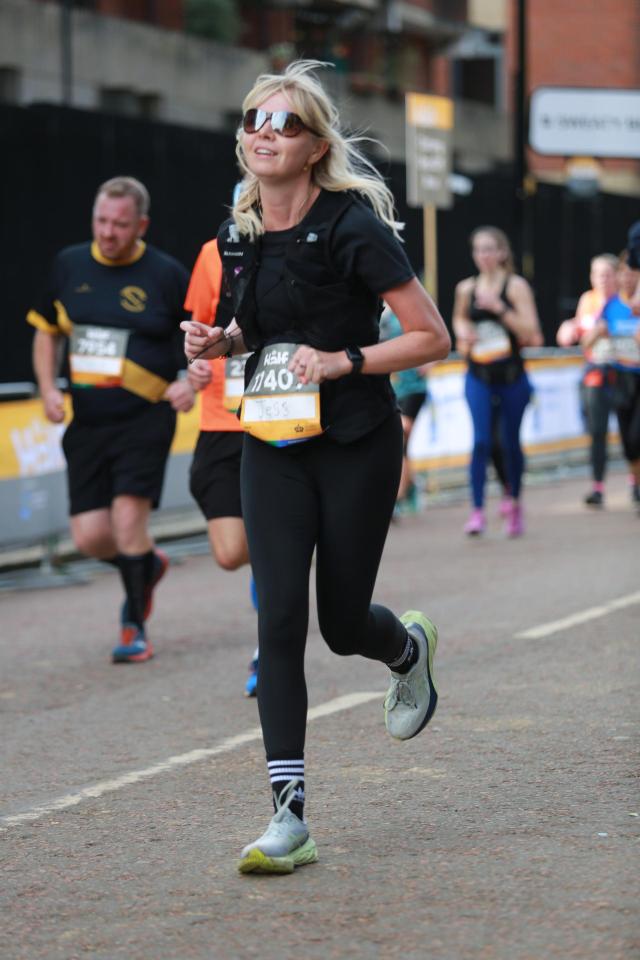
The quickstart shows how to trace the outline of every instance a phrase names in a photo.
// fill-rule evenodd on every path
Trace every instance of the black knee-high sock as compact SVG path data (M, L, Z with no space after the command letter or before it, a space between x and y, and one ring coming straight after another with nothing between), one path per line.
M150 581L153 568L153 551L140 555L130 555L118 554L120 572L127 597L129 621L142 629L144 619L145 597L145 588Z

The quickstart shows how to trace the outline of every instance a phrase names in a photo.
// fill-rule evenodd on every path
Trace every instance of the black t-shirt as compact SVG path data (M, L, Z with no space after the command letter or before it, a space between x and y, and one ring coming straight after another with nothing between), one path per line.
M415 275L403 248L390 229L361 201L350 205L337 222L332 236L330 269L348 281L357 296L370 304L372 314L378 307L380 295L412 279ZM297 316L284 281L284 257L292 237L307 222L314 223L316 201L299 226L283 231L266 232L261 239L260 258L255 287L257 325L265 342L287 342L304 343L304 317ZM397 408L387 375L374 377L364 374L324 382L321 386L322 421L329 436L334 436L342 442L353 440L375 425L367 415L367 404L380 404L380 391L371 392L372 381L377 380L388 400L385 416ZM250 378L257 362L257 355L248 361L246 375ZM326 316L327 330L331 328L332 316ZM350 341L343 345L365 346ZM375 420L381 422L382 414L376 414Z
M97 339L108 328L111 343L105 341L106 348L123 349L132 378L144 393L149 385L174 380L178 370L185 365L179 322L189 317L183 308L188 282L188 273L177 260L151 246L141 244L135 258L128 263L119 265L104 261L95 244L87 243L63 249L54 259L46 288L26 319L37 328L52 334L70 338L82 328L98 328ZM122 386L111 386L108 374L92 371L92 358L84 358L83 372L74 376L71 387L74 415L80 422L93 423L109 422L133 415L149 406L150 400ZM95 363L97 369L106 370L109 366L98 358Z

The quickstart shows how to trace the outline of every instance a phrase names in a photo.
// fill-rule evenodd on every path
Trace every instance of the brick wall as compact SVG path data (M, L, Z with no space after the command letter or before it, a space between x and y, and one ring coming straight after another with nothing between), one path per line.
M639 89L640 85L640 0L527 0L527 24L528 92L540 86L566 86ZM516 68L517 42L517 0L510 0L510 20L507 38L507 68L512 79ZM530 152L529 159L530 168L538 175L557 174L564 169L564 161L559 158L542 157ZM640 164L634 161L602 160L603 172L640 178Z
M145 22L168 29L181 30L184 24L183 0L154 0L153 5L146 0L96 0L94 11L103 14L128 18Z

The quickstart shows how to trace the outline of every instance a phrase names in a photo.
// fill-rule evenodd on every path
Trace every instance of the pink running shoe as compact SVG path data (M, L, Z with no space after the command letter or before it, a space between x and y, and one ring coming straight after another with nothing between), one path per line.
M482 534L485 529L485 518L484 511L480 508L474 508L469 519L463 528L466 535L475 536Z
M499 516L504 519L510 516L512 509L512 500L509 495L505 494L501 498L498 510Z
M521 505L515 501L512 504L510 514L507 521L506 531L508 537L512 538L524 535L524 523Z

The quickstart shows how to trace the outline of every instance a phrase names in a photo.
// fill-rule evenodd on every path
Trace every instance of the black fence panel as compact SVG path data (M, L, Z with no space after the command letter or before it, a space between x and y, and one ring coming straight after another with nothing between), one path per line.
M98 184L117 174L135 175L147 185L151 195L151 225L147 239L191 267L202 243L211 238L224 218L238 176L233 135L49 105L24 108L0 105L0 152L4 175L0 179L0 253L2 258L4 303L1 318L0 382L32 380L30 353L32 330L23 320L42 286L51 257L63 246L90 238L91 209ZM629 224L640 217L640 199L601 194L590 200L572 198L563 187L541 184L527 203L535 269L534 287L547 342L552 344L559 321L572 313L579 293L588 286L589 257L598 252L621 250ZM438 300L445 320L450 324L455 284L473 271L468 239L474 227L492 223L513 237L515 226L515 184L510 170L475 176L471 195L455 197L453 208L438 212ZM417 273L423 273L422 211L406 207L406 177L403 163L380 164L396 197L399 217L406 225L404 235L407 254Z
M511 172L496 172L473 176L473 188L470 194L463 196L455 196L453 206L449 209L439 211L437 216L438 230L438 299L440 310L449 326L452 316L455 285L462 279L474 273L475 269L470 253L470 235L475 228L485 225L493 225L503 230L509 238L513 236L515 211L514 207L515 185Z
M191 267L202 243L214 236L227 213L237 175L232 135L52 106L12 107L0 106L0 152L5 176L0 177L1 224L0 243L4 277L4 299L1 322L0 383L32 379L30 352L32 333L24 318L42 288L52 256L62 247L91 238L91 209L98 184L115 175L126 174L139 178L148 187L151 197L151 224L147 239Z
M624 248L629 225L640 217L640 198L599 192L591 197L584 197L574 194L564 186L549 184L539 184L536 193L528 202L532 226L536 297L547 343L554 344L556 328L563 319L573 316L580 294L589 288L590 261L593 256L606 252L617 254Z

